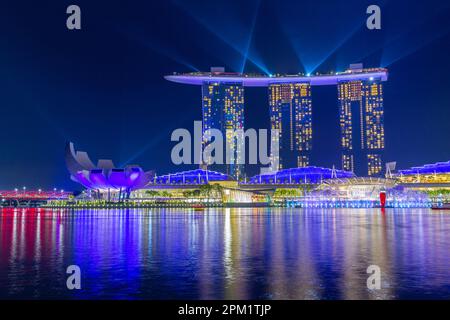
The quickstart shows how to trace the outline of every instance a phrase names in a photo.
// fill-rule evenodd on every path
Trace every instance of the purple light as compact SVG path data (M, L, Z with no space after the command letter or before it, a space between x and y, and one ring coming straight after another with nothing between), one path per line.
M124 169L114 169L109 172L105 170L97 169L89 171L81 171L74 175L73 174L73 179L89 189L98 189L103 190L110 189L117 190L121 189L128 190L136 190L145 187L151 180L151 176L137 167L128 167Z
M333 169L311 166L305 167L286 169L275 172L268 173L255 176L249 179L249 184L287 184L312 183L319 183L323 180L327 179L331 179L333 176ZM335 170L336 178L351 178L355 175L351 172L340 170Z
M403 170L398 170L399 174L405 175L424 174L445 173L450 173L450 161L446 162L440 162L433 164L427 164L423 166L415 167L413 167L409 169Z
M387 71L381 68L380 71L357 73L345 73L330 75L306 76L256 76L252 77L243 75L237 75L221 76L206 74L191 74L169 75L164 77L166 80L178 83L194 85L202 85L204 81L229 82L238 82L247 87L266 87L271 84L284 83L309 83L314 86L327 85L336 85L339 81L370 80L374 80L387 81L388 77Z
M156 177L156 184L205 184L209 181L226 181L232 179L227 175L219 172L207 170L197 169L195 170L185 171Z
M104 190L108 189L117 190L124 190L131 191L145 187L151 180L154 172L144 172L139 166L128 166L124 168L114 168L111 160L102 160L98 161L97 167L92 168L93 165L91 161L87 161L88 157L87 153L78 151L76 153L72 143L70 142L66 148L66 163L71 176L72 180L81 184L88 189L95 189Z

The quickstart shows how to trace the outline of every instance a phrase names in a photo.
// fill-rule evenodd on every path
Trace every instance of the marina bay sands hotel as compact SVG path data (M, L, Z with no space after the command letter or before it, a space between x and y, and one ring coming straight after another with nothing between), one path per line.
M310 155L313 145L312 114L313 106L311 92L311 86L336 85L339 111L341 158L341 168L361 176L375 176L381 174L383 166L383 151L385 146L384 129L383 88L382 82L387 81L388 75L387 70L383 68L364 69L362 64L352 64L345 72L312 76L303 74L266 76L224 72L224 68L211 68L211 72L199 72L169 75L164 78L173 82L202 86L203 131L212 128L221 130L224 134L227 129L244 129L244 87L268 87L269 109L271 128L279 130L280 152L279 169L310 166ZM243 165L232 164L214 168L238 179L243 177ZM230 150L238 151L234 142L227 141L224 143L233 143Z

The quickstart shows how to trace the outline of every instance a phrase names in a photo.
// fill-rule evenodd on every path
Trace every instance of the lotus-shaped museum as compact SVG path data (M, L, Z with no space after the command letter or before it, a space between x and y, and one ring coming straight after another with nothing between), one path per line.
M99 159L96 165L91 161L87 153L83 151L75 151L73 143L69 142L66 146L66 153L65 158L67 167L71 175L72 180L79 183L88 189L103 191L120 191L126 193L143 188L151 181L154 175L153 171L144 172L141 167L134 165L129 165L122 168L116 168L111 160L107 160Z

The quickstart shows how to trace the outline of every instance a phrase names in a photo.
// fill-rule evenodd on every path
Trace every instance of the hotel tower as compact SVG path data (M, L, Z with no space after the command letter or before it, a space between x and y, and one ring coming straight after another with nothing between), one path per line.
M226 150L230 150L232 154L231 157L231 163L227 164L213 164L207 167L213 170L226 173L238 180L242 178L244 169L243 162L242 155L237 144L237 139L233 133L235 130L244 129L244 89L241 81L209 81L207 80L202 82L202 107L203 119L202 123L203 143L204 146L211 141L211 137L206 131L210 129L217 129L222 132L224 140L224 155ZM223 72L223 70L216 70L219 68L212 68L212 72ZM203 160L208 162L208 159Z
M268 88L269 92L269 102L271 129L279 129L279 169L297 167L302 167L309 166L310 161L310 157L309 153L312 147L312 111L311 88L310 83L292 83L270 84Z
M212 68L210 72L196 72L185 74L176 74L165 76L167 80L183 84L200 85L202 89L203 131L212 128L218 129L225 134L227 129L244 129L244 87L268 87L270 123L271 128L279 130L279 169L310 166L313 136L312 131L312 102L311 93L312 87L326 85L337 86L339 115L341 158L341 166L343 170L351 171L360 176L374 176L382 174L383 162L383 151L385 146L383 98L383 84L388 78L388 71L383 68L372 68L364 69L362 64L352 64L347 71L313 76L300 74L267 76L225 72L223 68ZM228 165L212 165L215 170L224 172L238 179L243 176L243 166L237 163L241 157L234 137L227 135L225 145L233 151L235 162Z
M342 160L342 170L352 171L360 175L366 175L371 176L378 175L382 172L383 164L383 151L385 146L384 127L383 92L383 87L381 81L371 77L372 78L362 80L338 81L338 92L340 123L340 142L342 150L341 160Z

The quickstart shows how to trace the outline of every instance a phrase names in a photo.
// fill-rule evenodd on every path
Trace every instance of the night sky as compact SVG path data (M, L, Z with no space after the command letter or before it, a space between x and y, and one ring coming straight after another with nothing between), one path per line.
M449 0L405 1L350 0L342 1L221 0L211 1L164 0L158 1L24 1L1 1L0 8L0 96L1 124L0 189L10 189L15 187L80 189L70 180L64 164L64 149L66 141L73 141L77 149L87 151L95 162L99 158L112 158L116 165L137 164L161 174L190 168L171 164L170 151L174 143L170 141L170 133L177 128L192 129L194 120L201 120L201 99L199 87L172 83L162 79L167 73L209 70L210 66L223 66L229 71L266 73L343 71L350 63L363 62L366 67L388 67L390 80L384 86L386 146L386 161L397 161L398 168L450 160L450 4ZM313 164L323 166L339 165L339 139L337 87L313 87ZM246 128L269 128L268 92L263 88L248 88L246 92ZM66 28L66 7L71 4L80 5L82 14L82 30L70 31ZM365 25L367 7L370 3L381 6L382 30L368 30Z

